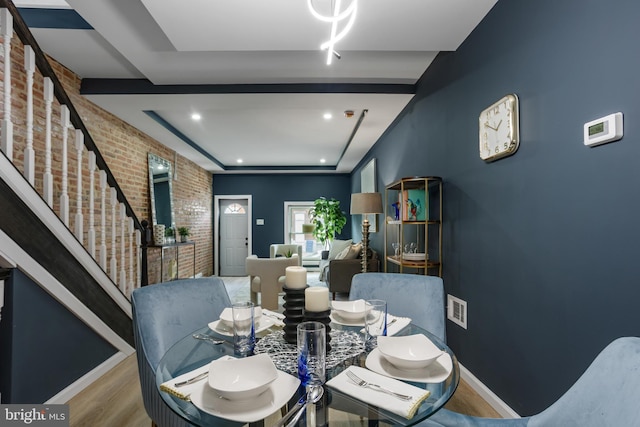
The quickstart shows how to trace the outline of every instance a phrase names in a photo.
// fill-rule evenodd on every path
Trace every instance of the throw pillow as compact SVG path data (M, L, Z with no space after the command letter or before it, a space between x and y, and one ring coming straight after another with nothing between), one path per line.
M349 248L349 252L346 254L345 259L355 259L360 257L362 249L362 243L352 244Z
M347 247L342 251L340 253L336 255L335 259L338 260L343 259L347 259L348 256L351 249L351 246Z
M337 240L337 239L332 241L329 253L329 260L336 259L336 256L346 248L350 247L352 243L352 239L346 240Z

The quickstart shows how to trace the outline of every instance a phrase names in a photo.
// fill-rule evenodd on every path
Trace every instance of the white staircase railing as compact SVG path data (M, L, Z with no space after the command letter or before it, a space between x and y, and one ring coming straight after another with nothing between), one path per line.
M61 222L87 251L93 259L127 298L135 287L140 286L141 276L140 226L138 220L127 213L132 211L118 187L110 186L115 180L109 171L99 167L105 164L101 157L97 160L97 149L91 139L91 146L85 144L90 137L81 122L78 126L79 117L65 94L61 103L59 94L65 92L49 66L42 70L42 57L46 59L35 42L23 45L24 63L18 67L14 64L22 52L19 47L12 50L14 17L8 8L4 7L0 9L0 34L2 38L4 81L2 87L4 101L0 134L0 148L6 157L21 171L24 178L41 196L48 206L56 212ZM23 79L26 90L26 105L12 108L12 86L22 86L23 82L12 79ZM69 129L75 132L74 150L68 150ZM34 122L44 119L44 134L34 127ZM75 211L72 232L70 228L70 212L74 207ZM34 86L38 87L41 83L43 94L34 93ZM60 125L61 135L54 134L53 127ZM14 152L25 153L21 159L14 159ZM75 171L70 171L69 166L75 159L76 165ZM75 206L71 206L70 194L75 194ZM105 205L108 190L110 206ZM96 240L96 234L100 236L99 249ZM23 114L26 120L15 120ZM14 126L25 126L14 132ZM24 135L24 138L14 138L14 135ZM99 177L96 184L95 174L97 170ZM111 235L111 241L107 242L107 235ZM110 251L109 265L106 256ZM83 175L88 178L83 184ZM96 194L100 198L96 204Z

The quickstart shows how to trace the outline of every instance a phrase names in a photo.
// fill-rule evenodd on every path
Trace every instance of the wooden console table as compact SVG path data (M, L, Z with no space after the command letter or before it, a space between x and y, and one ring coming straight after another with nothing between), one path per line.
M160 282L164 281L163 278L164 252L165 249L175 247L176 270L176 278L179 278L179 248L183 246L193 246L193 276L195 279L196 271L196 250L195 241L189 241L185 242L181 242L167 243L160 245L149 245L148 248L161 248L161 257L160 278Z

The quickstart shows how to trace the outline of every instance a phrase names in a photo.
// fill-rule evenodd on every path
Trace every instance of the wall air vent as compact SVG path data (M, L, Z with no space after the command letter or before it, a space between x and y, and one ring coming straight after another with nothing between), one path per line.
M447 295L447 318L451 321L457 324L467 330L467 302L451 295Z

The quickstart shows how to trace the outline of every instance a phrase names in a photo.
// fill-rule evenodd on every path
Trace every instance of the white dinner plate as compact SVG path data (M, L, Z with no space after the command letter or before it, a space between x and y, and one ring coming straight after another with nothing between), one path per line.
M211 330L221 335L229 336L233 336L233 328L226 326L220 319L215 321L211 322L207 325ZM269 328L275 324L273 319L271 319L265 316L261 316L261 317L255 320L255 332L256 334L265 330Z
M232 306L224 308L219 317L219 318L225 326L232 327L233 323ZM254 320L257 321L263 314L262 308L259 306L254 306Z
M282 371L278 371L278 376L266 391L256 397L245 400L229 400L219 397L209 385L207 381L200 381L197 388L192 391L190 397L192 403L201 410L217 417L245 423L251 423L264 419L278 410L288 402L298 388L300 383L299 379Z
M332 322L340 325L351 326L364 326L364 320L350 321L351 320L344 319L337 314L332 311L330 314L330 318Z
M408 381L426 383L439 383L445 380L449 375L453 367L451 357L446 353L437 358L434 362L424 368L408 370L397 368L385 359L376 347L366 358L365 365L370 370L383 375L397 379Z

